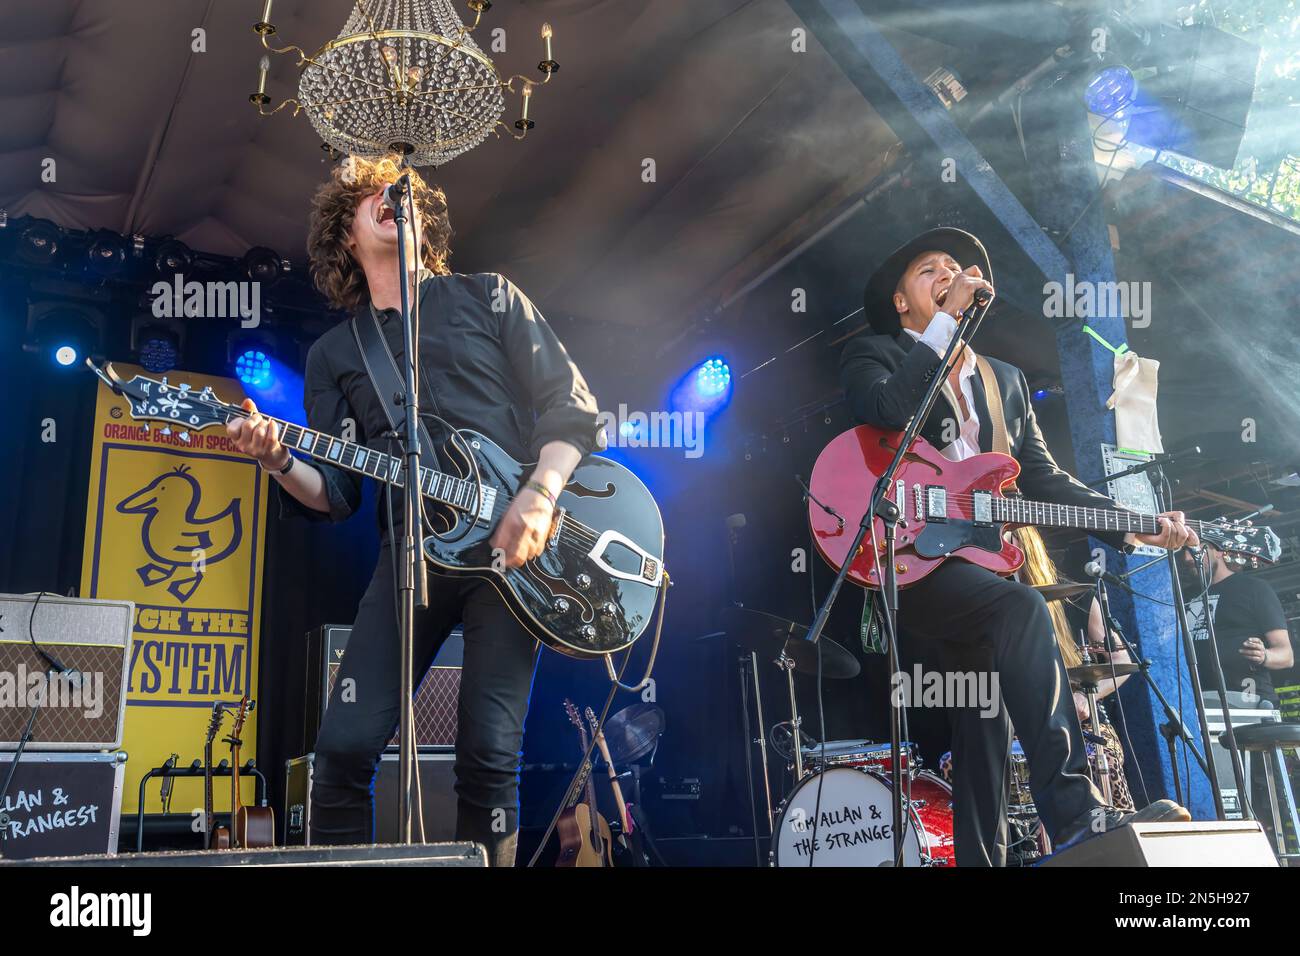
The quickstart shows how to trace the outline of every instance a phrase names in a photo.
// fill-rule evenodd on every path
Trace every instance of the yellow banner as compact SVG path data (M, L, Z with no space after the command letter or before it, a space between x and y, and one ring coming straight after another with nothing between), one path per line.
M243 694L257 700L260 609L268 483L253 461L235 450L219 426L181 438L181 426L148 425L129 416L129 402L100 383L96 409L81 587L82 596L135 601L136 608L123 748L128 754L122 813L136 813L140 778L176 753L181 768L202 757L213 701L237 703ZM226 402L239 402L245 393L234 380L173 371L167 374L171 384L188 383L196 393L207 385ZM203 805L203 778L180 778L175 781L171 812L196 814ZM230 758L230 746L221 740L232 730L233 712L225 717L213 746L213 765ZM242 733L241 763L257 756L255 718L250 716ZM214 805L218 811L231 807L229 777L213 779ZM146 789L145 812L161 812L161 778L152 779ZM130 365L115 365L120 377L128 381L137 374L159 378ZM252 802L253 780L240 786L243 802Z

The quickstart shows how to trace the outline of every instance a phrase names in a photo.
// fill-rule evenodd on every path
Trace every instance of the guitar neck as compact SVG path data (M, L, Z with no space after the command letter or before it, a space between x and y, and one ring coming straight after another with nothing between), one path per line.
M309 457L400 488L405 484L405 464L402 458L376 451L358 443L346 441L337 437L280 419L270 418L279 428L281 442L287 447ZM425 496L463 512L475 507L479 487L475 482L421 466L420 471L420 489ZM243 417L242 410L227 406L228 418Z
M1160 529L1157 517L1124 510L1059 504L1009 497L992 499L992 518L1000 523L1006 523L1079 529L1091 532L1109 532L1143 534L1158 534ZM1187 520L1186 525L1200 535L1207 523L1199 520Z

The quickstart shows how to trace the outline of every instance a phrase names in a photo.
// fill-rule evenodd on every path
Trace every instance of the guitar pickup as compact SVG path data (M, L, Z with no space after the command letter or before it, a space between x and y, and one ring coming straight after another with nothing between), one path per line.
M496 488L483 484L479 486L481 490L478 512L477 513L477 520L490 523L493 513L496 495Z
M946 488L939 486L925 486L926 500L925 517L928 522L943 522L947 520L947 505Z
M992 509L992 493L987 491L973 491L972 496L973 524L978 525L991 526L993 522Z

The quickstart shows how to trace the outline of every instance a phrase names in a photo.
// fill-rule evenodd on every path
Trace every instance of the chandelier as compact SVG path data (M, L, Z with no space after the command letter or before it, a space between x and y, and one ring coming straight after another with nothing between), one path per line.
M295 116L304 111L330 154L373 158L398 152L412 165L442 165L503 130L519 140L535 125L528 115L534 86L547 83L560 66L552 57L552 31L549 23L542 26L545 57L537 67L544 77L540 83L517 74L503 80L492 61L477 45L471 36L491 0L467 0L474 22L467 28L448 0L358 0L338 37L310 55L297 46L272 47L270 39L278 31L270 19L273 0L265 0L261 18L253 27L268 53L297 55L297 66L302 68L297 95L270 109L266 87L271 58L265 55L260 60L257 90L248 98L265 117L291 106ZM501 122L507 93L521 98L521 110L511 129Z

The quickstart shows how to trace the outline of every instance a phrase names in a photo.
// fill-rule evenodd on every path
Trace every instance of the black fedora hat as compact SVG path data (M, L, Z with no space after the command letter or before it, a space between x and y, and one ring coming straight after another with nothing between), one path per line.
M899 316L893 304L893 295L906 268L915 258L923 253L937 250L951 255L964 269L974 264L979 267L985 280L992 282L991 267L986 249L975 236L963 230L951 227L940 227L922 233L900 247L886 257L870 276L865 286L863 301L865 317L876 334L897 335L902 328Z

